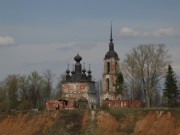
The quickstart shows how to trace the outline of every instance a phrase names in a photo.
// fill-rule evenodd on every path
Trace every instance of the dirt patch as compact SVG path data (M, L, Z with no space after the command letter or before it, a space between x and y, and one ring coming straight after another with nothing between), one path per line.
M21 113L18 113L13 115L9 115L6 119L3 119L0 123L0 134L5 135L31 135L36 133L40 131L40 130L44 133L50 128L52 127L53 123L53 122L50 118L49 114L45 112L43 114L31 113L30 112L25 114Z
M111 132L113 132L117 130L119 124L118 123L116 119L114 118L116 117L114 117L108 113L103 111L100 111L97 116L97 134L102 134L103 131L105 135L105 133L108 134Z
M0 135L60 135L82 135L87 134L87 135L91 134L98 135L180 135L180 110L173 111L165 110L152 110L142 109L140 110L118 110L111 112L99 110L94 111L76 110L53 111L37 112L28 112L22 113L22 112L7 114L5 115L3 114L0 120Z
M172 112L157 111L156 112L152 112L148 114L144 117L137 121L134 131L134 133L133 135L165 135L179 135L180 133L179 127L176 128L174 125L174 118L171 113Z
M88 111L86 111L83 116L82 121L82 131L86 130L87 126L88 126L88 122L89 118Z

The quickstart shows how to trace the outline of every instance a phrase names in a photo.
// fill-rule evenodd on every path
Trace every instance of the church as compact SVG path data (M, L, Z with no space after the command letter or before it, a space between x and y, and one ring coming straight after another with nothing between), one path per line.
M98 99L97 92L98 92L96 88L95 87L95 83L92 79L91 73L90 66L88 71L86 71L85 66L84 64L82 69L82 67L81 61L82 59L82 58L78 53L74 58L75 62L73 70L72 69L71 74L70 76L70 71L68 68L66 71L66 80L62 82L62 98L72 102L73 103L75 108L90 108L92 109L97 108L98 104Z
M110 40L109 47L109 51L105 54L104 61L104 68L102 78L102 93L101 100L118 100L122 99L122 95L120 94L116 94L115 86L117 74L118 73L120 72L119 61L119 59L118 55L114 49L114 45L112 35L112 25L111 27Z
M86 74L86 70L83 64L83 69L81 63L82 58L78 53L74 58L75 62L74 69L70 72L69 68L66 71L66 79L62 84L62 98L67 100L68 101L74 100L72 101L75 102L79 104L78 106L82 106L80 105L83 104L78 101L87 101L87 104L88 108L97 108L97 106L101 103L97 102L100 100L101 102L105 100L110 100L108 101L115 100L119 100L123 99L121 94L117 94L115 89L116 77L117 73L120 72L119 65L119 59L118 55L114 49L114 45L112 35L112 27L111 25L110 38L109 49L104 58L104 66L102 80L102 92L100 96L97 94L99 93L95 86L95 82L91 80L91 72L90 67Z
M100 98L100 104L101 106L104 104L108 106L110 108L137 108L141 107L141 104L139 100L124 100L123 97L122 93L117 93L116 90L115 86L116 84L117 75L120 71L120 66L119 61L120 59L114 48L114 45L112 35L112 26L111 24L110 38L109 49L107 53L105 54L104 61L104 66L102 78L102 90Z
M86 66L81 64L82 57L78 54L74 57L75 63L71 72L68 67L66 71L66 77L65 81L62 82L61 89L61 99L54 101L52 101L46 102L46 106L47 110L56 109L60 109L89 108L94 109L103 105L104 104L108 106L110 108L136 108L141 106L141 104L139 100L123 100L122 93L117 93L115 87L117 77L117 73L121 72L120 71L120 66L119 61L120 59L117 53L114 48L114 46L112 34L112 26L111 24L110 36L109 49L105 55L104 60L103 58L104 67L102 77L102 90L98 90L95 86L96 86L96 82L93 82L90 67L90 65L88 71L86 71L85 67Z

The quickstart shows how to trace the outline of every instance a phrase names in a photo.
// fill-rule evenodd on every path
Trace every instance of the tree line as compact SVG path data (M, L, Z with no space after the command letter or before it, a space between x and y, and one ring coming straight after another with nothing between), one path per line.
M59 82L62 82L60 81L58 82L57 87L53 88L53 82L55 75L49 70L42 74L42 75L37 72L38 71L34 71L29 75L21 75L15 74L9 75L1 82L0 83L0 111L5 111L14 109L19 110L25 110L34 108L43 109L45 105L46 100L59 96Z
M126 54L124 61L120 64L121 66L120 71L117 75L116 84L114 85L117 94L122 94L125 99L140 100L143 106L148 107L154 107L161 106L174 107L179 105L180 99L180 94L177 83L176 76L171 65L170 57L168 54L168 50L164 44L155 45L151 44L149 45L140 45L137 47L133 48L130 52ZM40 75L37 71L33 71L30 75L19 75L15 74L9 75L0 83L0 111L5 111L14 109L19 110L24 110L34 108L44 109L45 105L45 101L49 99L60 98L60 94L61 82L65 79L65 75L63 74L59 77L59 81L57 83L55 88L53 84L55 75L49 70L44 73Z

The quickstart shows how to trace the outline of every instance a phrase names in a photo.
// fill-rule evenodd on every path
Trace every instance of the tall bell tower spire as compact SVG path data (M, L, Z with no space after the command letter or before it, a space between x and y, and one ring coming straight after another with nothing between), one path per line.
M116 92L114 84L116 83L116 79L117 77L116 75L119 71L119 59L118 55L115 51L114 49L114 45L112 35L112 23L111 21L110 34L110 38L109 49L107 53L105 54L104 63L104 68L102 82L102 93L101 100L107 100L105 99L114 100L121 99L121 95L118 95Z
M110 41L112 42L113 41L112 34L112 22L111 20L111 24L110 37Z
M112 35L112 23L111 21L110 33L110 37L109 50L106 54L104 59L109 59L113 58L117 60L119 60L118 54L114 51L114 45Z
M112 21L111 23L110 36L109 51L113 52L111 51L114 51L114 47L112 35Z

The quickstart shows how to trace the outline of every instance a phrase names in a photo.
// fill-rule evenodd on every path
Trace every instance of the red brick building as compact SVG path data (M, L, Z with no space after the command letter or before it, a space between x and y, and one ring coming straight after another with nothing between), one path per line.
M69 68L68 70L67 68L66 75L66 79L63 83L62 81L62 99L66 99L67 101L72 100L76 105L76 103L79 104L74 107L80 108L78 107L89 108L96 108L98 103L97 91L95 87L95 82L93 81L92 80L90 66L89 69L86 73L85 65L83 65L83 69L81 63L82 58L78 53L77 56L74 57L75 62L76 62L72 71L70 72ZM86 107L84 107L85 105L86 103Z
M102 78L102 90L100 98L101 105L104 104L105 104L110 108L137 108L141 107L141 102L138 100L123 100L122 94L117 94L115 87L117 77L117 73L120 72L119 59L118 55L114 49L114 45L112 35L112 25L111 27L110 38L109 49L107 53L105 54L104 61L104 68Z
M116 76L118 72L120 72L119 59L118 55L114 49L114 45L112 35L112 25L111 27L110 38L109 49L104 58L104 66L102 78L102 89L100 94L100 98L98 92L95 87L95 83L96 82L92 81L90 66L88 71L87 72L84 65L82 69L82 67L81 63L82 57L78 54L74 57L75 63L72 71L69 70L69 66L66 72L66 80L62 82L62 98L61 100L49 101L46 103L46 107L48 111L50 109L54 110L63 109L84 108L97 108L98 105L99 107L99 102L100 100L100 105L105 104L110 108L136 108L141 107L141 102L138 100L123 100L122 94L117 94L115 87L117 76Z
M119 59L118 55L115 51L114 49L114 45L112 35L112 27L111 25L110 41L109 45L109 49L107 53L105 54L104 61L104 68L102 78L102 89L101 100L107 100L105 99L112 100L118 100L122 99L122 95L121 94L117 94L115 88L114 84L116 83L116 74L120 71L119 66Z

